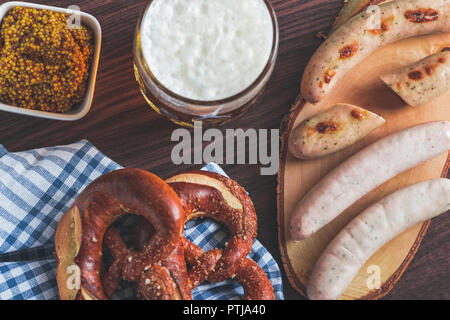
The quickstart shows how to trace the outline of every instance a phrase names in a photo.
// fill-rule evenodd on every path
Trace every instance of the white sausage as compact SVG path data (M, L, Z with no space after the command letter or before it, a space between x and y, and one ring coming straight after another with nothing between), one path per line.
M431 101L450 90L450 51L445 51L430 56L409 66L402 68L381 76L381 79L395 91L408 105L416 107L421 106Z
M293 241L299 241L308 237L330 222L359 199L380 185L401 173L441 154L450 149L450 122L445 121L427 123L415 126L383 138L353 156L331 172L316 185L300 202L292 214L290 222L290 233Z
M310 299L333 300L339 298L351 282L361 268L373 254L389 241L408 229L420 223L433 218L450 210L450 179L438 179L419 183L396 192L373 205L350 222L325 249L315 266L309 280L307 287L307 292Z
M302 96L307 100L313 103L320 101L322 97L328 94L337 82L346 75L346 73L376 50L393 42L410 37L438 32L450 33L450 0L397 0L379 5L381 19L374 19L372 15L367 12L363 12L354 17L332 33L328 39L320 46L311 59L304 72L301 87Z
M343 7L335 21L332 27L332 32L338 28L350 19L356 15L368 9L372 5L379 5L383 3L393 1L391 0L350 0L345 2Z

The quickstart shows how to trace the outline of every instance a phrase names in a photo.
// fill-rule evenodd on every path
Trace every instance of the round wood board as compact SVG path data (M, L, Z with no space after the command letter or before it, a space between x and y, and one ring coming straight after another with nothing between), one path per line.
M402 174L385 183L361 199L319 232L306 240L296 243L290 239L288 225L290 214L295 206L311 187L334 168L354 154L382 137L420 123L439 120L450 120L450 91L423 107L415 108L408 106L388 87L379 79L380 75L395 68L411 64L450 45L450 34L434 34L428 36L413 38L392 44L377 51L356 67L342 80L336 86L330 94L317 104L306 103L300 96L283 124L282 145L280 160L278 195L278 220L279 242L284 267L291 285L305 297L305 285L315 263L326 246L341 229L354 217L375 202L397 190L421 181L441 177L446 177L450 162L449 154L444 154ZM287 146L288 137L293 129L304 120L331 107L339 102L358 105L383 116L387 120L386 124L358 143L335 154L319 160L307 161L298 160L289 154ZM417 251L430 223L429 221L412 228L397 237L375 253L354 279L340 299L379 299L388 293L399 279ZM370 274L366 272L371 265L379 266L381 271L381 287L377 290L370 290L366 283Z

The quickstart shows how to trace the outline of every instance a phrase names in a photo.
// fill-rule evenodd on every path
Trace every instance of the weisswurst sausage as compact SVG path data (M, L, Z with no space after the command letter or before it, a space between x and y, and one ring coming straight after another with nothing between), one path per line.
M332 171L315 186L310 191L299 203L291 216L290 223L290 230L291 238L295 241L300 241L310 236L330 222L359 199L380 185L399 174L445 152L450 149L450 122L445 121L427 123L415 126L383 138L356 154Z
M320 46L311 59L304 72L301 84L301 91L303 98L313 103L320 101L322 97L328 94L335 85L346 73L376 50L393 42L410 37L438 32L450 32L450 0L397 0L380 5L379 19L366 12L362 12L351 19L331 34L329 38Z
M332 154L345 148L357 142L385 123L385 119L378 115L362 108L353 105L340 103L322 113L316 115L302 122L292 133L289 138L289 149L292 155L300 159L317 159Z
M307 286L307 292L310 299L333 300L339 298L361 268L374 253L393 238L410 228L420 223L433 218L450 209L450 179L437 179L416 184L393 193L370 207L350 222L326 248L315 265Z

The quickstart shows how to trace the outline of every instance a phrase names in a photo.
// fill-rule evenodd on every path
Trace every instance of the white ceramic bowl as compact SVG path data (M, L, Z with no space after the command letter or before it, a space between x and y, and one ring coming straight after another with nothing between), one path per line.
M70 112L64 113L57 113L26 109L5 104L0 102L0 110L13 113L49 119L70 121L82 119L89 111L93 100L96 79L101 46L102 34L100 25L96 18L89 14L82 12L77 12L80 16L81 23L87 26L92 30L94 38L94 54L92 64L90 71L90 76L88 86L85 97L81 104L73 108ZM22 7L51 10L51 11L64 13L70 16L75 12L70 9L61 8L17 1L13 1L0 5L0 23L6 13L15 7Z

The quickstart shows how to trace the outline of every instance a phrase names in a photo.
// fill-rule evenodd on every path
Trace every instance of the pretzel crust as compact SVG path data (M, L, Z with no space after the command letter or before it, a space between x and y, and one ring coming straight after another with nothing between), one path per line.
M274 290L264 270L253 261L246 257L250 252L257 233L257 216L252 202L243 187L233 180L212 172L198 171L192 171L173 176L166 180L179 196L185 210L187 221L200 217L206 217L211 218L225 225L230 230L231 236L224 250L214 249L206 253L199 247L184 238L182 240L186 262L192 267L188 272L192 290L205 281L220 282L230 278L235 278L244 288L244 300L275 300Z
M149 240L143 252L129 252L125 258L128 263L121 270L122 276L125 280L137 282L145 269L168 258L176 249L182 234L185 218L183 207L178 197L170 187L162 180L156 176L146 171L137 169L122 169L104 175L93 182L83 191L63 218L58 226L55 237L55 242L57 261L57 281L61 299L107 299L102 283L101 274L103 241L106 231L116 220L125 215L133 213L142 216L155 227L155 233ZM78 268L80 273L80 286L68 286L72 275L68 271L70 267Z
M263 269L252 260L244 257L236 271L235 278L242 286L244 290L243 300L275 300L274 291L271 283ZM192 267L188 274L191 281L191 288L192 290L203 282L208 279L208 275L214 270L214 265L220 258L223 251L218 249L210 251L206 253L199 247L184 238L182 240L185 252L185 256L186 260Z
M214 272L207 278L211 282L221 282L234 276L237 269L241 261L250 253L252 246L257 234L257 216L252 202L243 187L233 180L215 173L202 171L192 171L173 176L165 181L175 190L179 196L186 214L186 221L201 217L206 217L211 218L225 225L229 229L231 236L220 258L214 267Z

